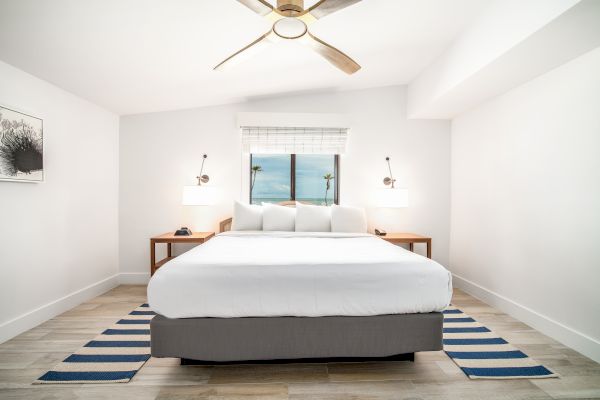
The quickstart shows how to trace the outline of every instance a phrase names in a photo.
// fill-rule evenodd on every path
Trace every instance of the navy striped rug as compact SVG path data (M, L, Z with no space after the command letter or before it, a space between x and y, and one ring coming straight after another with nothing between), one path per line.
M102 383L129 382L150 357L150 321L156 314L149 309L147 304L143 304L52 369L36 380L33 384ZM447 355L472 379L526 379L554 377L558 376L523 353L457 308L450 306L444 312L443 337L444 349Z
M455 307L451 306L444 311L443 336L444 351L463 371L470 379L529 379L558 377L554 373L511 345L506 341Z
M35 381L34 384L96 383L102 383L129 382L132 378L150 357L150 321L156 314L149 309L147 304L143 304L73 354Z

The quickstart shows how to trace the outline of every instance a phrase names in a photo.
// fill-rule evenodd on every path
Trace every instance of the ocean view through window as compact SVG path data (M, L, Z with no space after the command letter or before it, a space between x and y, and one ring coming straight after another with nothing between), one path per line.
M317 205L329 205L338 203L339 195L339 184L338 180L339 168L339 155L325 154L251 154L250 171L250 204L273 203L292 200L296 200Z

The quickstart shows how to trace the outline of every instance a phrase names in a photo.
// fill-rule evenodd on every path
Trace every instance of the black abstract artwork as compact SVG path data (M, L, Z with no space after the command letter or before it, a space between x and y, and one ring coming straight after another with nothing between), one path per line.
M28 181L32 182L43 181L43 121L38 118L9 109L0 106L0 180Z

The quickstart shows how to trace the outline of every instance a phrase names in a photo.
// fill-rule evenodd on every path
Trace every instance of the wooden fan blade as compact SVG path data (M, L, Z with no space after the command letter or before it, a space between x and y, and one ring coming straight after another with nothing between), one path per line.
M321 0L309 8L308 12L317 19L321 18L359 2L360 0Z
M251 43L227 58L218 65L214 67L214 70L223 69L227 66L227 67L231 66L235 63L240 62L250 57L258 52L263 48L270 43L272 38L274 34L273 30L271 30Z
M262 16L266 16L274 10L273 6L268 2L264 0L236 0L240 3L244 5L256 13Z
M309 32L307 32L302 38L302 42L310 47L333 65L348 74L352 74L358 71L362 67L347 55L339 50L316 37Z

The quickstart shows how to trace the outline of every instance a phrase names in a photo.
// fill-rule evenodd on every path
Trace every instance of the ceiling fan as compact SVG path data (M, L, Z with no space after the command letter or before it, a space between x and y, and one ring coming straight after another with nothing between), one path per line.
M311 48L336 67L348 74L353 74L362 67L346 54L311 34L308 30L308 25L326 16L356 3L362 0L321 0L308 9L304 9L304 0L277 0L277 8L273 7L270 3L264 0L236 0L256 13L264 17L273 24L271 29L256 40L232 55L216 66L215 70L224 68L252 55L268 44L281 40L296 40Z

